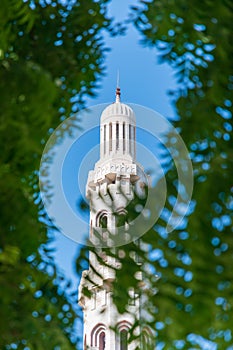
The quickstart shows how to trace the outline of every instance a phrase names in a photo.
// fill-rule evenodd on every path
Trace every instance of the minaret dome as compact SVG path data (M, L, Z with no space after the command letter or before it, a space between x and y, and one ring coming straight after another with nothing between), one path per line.
M106 107L102 113L101 118L101 124L103 124L109 122L109 119L120 117L120 118L124 118L128 123L130 122L134 124L136 123L136 120L135 115L131 107L121 102L114 102Z
M120 88L116 88L116 101L106 107L103 111L101 115L100 124L100 157L102 160L108 158L109 156L114 157L125 155L131 157L135 160L136 152L135 146L136 138L136 118L133 109L129 106L125 104L120 101Z

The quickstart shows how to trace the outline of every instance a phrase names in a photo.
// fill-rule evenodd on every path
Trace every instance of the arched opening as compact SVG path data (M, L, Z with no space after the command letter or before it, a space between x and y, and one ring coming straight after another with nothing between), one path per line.
M145 327L142 332L141 335L141 339L142 349L146 350L150 350L154 349L153 340L153 335L151 331L148 327Z
M115 226L118 227L122 227L122 226L126 228L127 220L127 211L125 209L121 208L122 209L118 209L118 211L114 213L115 219Z
M109 151L112 151L112 123L110 123L109 126Z
M107 228L107 215L103 215L100 219L100 227L103 228Z
M106 350L105 343L105 335L106 327L105 325L100 323L101 324L97 324L93 329L91 333L91 347L95 347L95 349L102 350Z
M132 324L126 320L123 320L117 324L117 344L117 349L122 350L128 350L129 346L128 347L129 339L129 333L131 328L132 330Z
M124 330L120 331L120 350L128 350L128 331L126 329L122 329Z
M142 347L144 350L148 350L149 348L148 347L148 343L146 334L144 334L146 333L142 334Z
M116 150L119 150L119 124L117 121L116 126Z
M101 212L97 215L96 220L96 227L101 227L99 228L107 229L108 221L107 212L103 211L105 212Z
M132 146L131 142L132 136L132 131L131 127L133 126L129 125L129 152L131 155L131 147L132 149L131 145Z
M101 332L101 334L99 336L99 350L105 350L105 332Z

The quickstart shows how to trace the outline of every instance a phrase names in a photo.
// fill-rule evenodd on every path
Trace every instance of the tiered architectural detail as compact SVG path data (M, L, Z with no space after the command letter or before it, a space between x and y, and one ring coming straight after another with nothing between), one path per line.
M116 101L105 109L101 115L100 130L100 159L95 165L95 169L89 172L86 190L86 194L90 204L90 241L96 246L120 246L127 234L128 223L127 218L127 206L134 197L135 193L142 196L145 183L145 176L141 168L136 162L136 119L132 108L120 102L120 88L116 90ZM133 325L140 317L140 298L131 291L132 296L127 311L122 316L118 313L112 301L112 292L111 283L115 277L115 270L120 266L116 258L102 255L102 261L107 264L101 263L94 253L90 252L89 258L90 266L88 272L84 270L79 289L79 304L83 307L84 317L84 350L135 350L139 344L136 340L128 344L128 334ZM83 291L84 287L88 289L91 296L87 297ZM119 234L119 225L123 231ZM117 328L116 332L111 328ZM93 272L98 271L99 275Z

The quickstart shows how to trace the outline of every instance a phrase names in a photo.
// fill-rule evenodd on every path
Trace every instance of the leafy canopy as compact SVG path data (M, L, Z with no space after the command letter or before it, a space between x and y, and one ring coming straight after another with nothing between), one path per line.
M94 95L97 87L97 79L103 75L106 49L104 44L102 30L110 30L111 23L106 14L106 1L42 1L2 0L0 12L0 98L1 102L0 121L0 143L1 147L0 186L1 191L0 204L1 209L0 218L0 298L1 302L0 341L0 349L46 349L73 349L78 341L74 323L76 316L76 296L71 294L70 284L57 269L54 263L52 243L54 238L54 229L45 214L39 195L37 175L44 144L52 131L63 119L84 105L86 96Z

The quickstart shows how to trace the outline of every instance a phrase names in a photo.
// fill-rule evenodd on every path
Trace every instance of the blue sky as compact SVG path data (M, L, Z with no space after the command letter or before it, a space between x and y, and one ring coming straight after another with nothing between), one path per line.
M175 81L172 69L166 64L158 64L157 59L157 53L156 49L144 48L140 43L140 36L136 29L130 26L125 36L111 38L106 35L106 45L110 47L111 51L107 54L106 65L107 66L106 75L100 82L100 88L98 91L98 96L94 99L90 99L86 102L88 107L104 103L112 103L115 98L115 92L117 76L117 71L120 71L121 100L125 103L135 103L152 109L159 112L166 117L170 117L174 116L174 112L167 91L175 88ZM55 261L61 270L65 273L66 277L72 279L74 288L78 286L78 278L74 271L74 260L80 247L77 243L73 241L61 234L56 234L56 240L54 244L56 250ZM137 4L137 1L121 0L113 0L109 5L109 14L115 17L117 21L125 20L128 16L129 6Z

